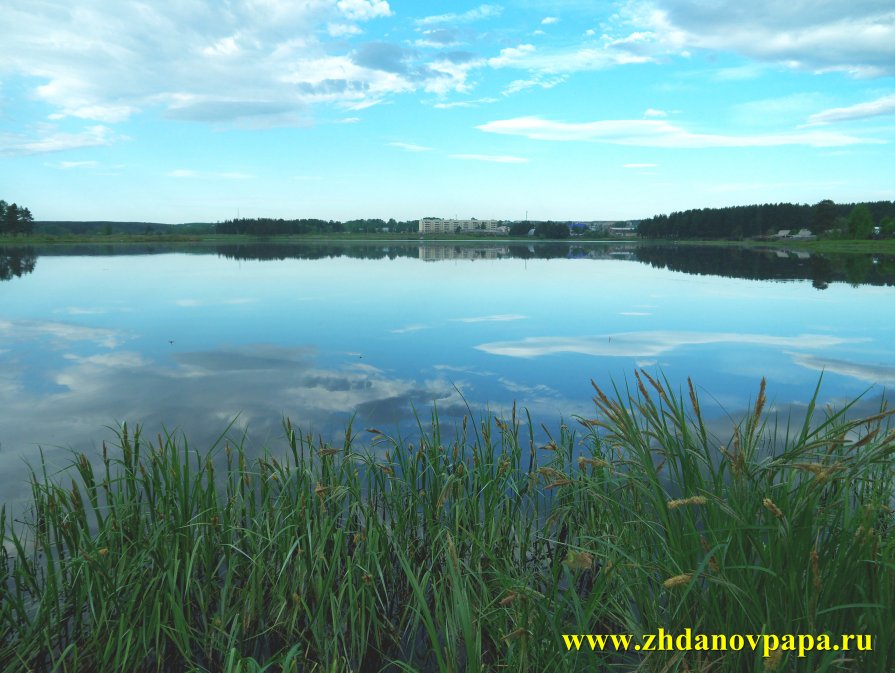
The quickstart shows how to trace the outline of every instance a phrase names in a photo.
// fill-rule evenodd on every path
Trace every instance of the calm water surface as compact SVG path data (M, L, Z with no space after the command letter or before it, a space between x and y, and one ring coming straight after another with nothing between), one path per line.
M824 371L821 401L836 404L864 393L867 407L877 406L886 386L895 385L895 263L889 258L854 257L842 260L783 253L606 246L404 246L385 243L360 246L290 246L112 249L0 250L0 427L0 502L19 501L26 493L24 460L35 461L40 448L57 467L69 462L68 448L94 453L119 422L140 423L151 437L164 430L183 432L197 448L206 448L233 420L232 437L247 432L251 446L279 446L284 416L307 432L337 439L353 415L356 430L372 426L412 435L414 409L427 421L434 403L449 424L468 411L506 414L514 401L550 428L577 415L593 415L591 379L607 387L631 378L636 368L663 372L676 387L692 377L715 416L739 415L755 396L762 375L768 378L770 399L780 411L805 405Z

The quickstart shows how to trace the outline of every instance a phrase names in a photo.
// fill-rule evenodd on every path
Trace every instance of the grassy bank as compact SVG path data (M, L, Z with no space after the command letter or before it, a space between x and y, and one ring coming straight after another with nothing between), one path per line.
M736 422L730 440L721 441L706 430L694 388L675 395L666 383L640 375L631 391L596 392L594 416L563 428L546 446L534 446L528 417L464 419L461 428L442 428L436 415L421 425L422 440L412 444L374 429L347 429L341 446L324 445L286 425L284 443L255 460L224 440L210 451L197 451L181 437L147 437L123 427L117 445L96 456L74 455L68 472L52 475L40 464L33 475L33 508L24 527L4 519L0 587L0 669L7 671L730 671L891 671L895 658L895 517L893 511L895 433L889 431L887 414L849 421L846 411L815 413L788 432L765 419L763 381L752 413ZM837 646L843 633L870 636L872 651L850 651L764 652L618 652L567 651L563 634L651 634L662 628L672 634L827 634Z
M82 234L68 234L61 235L0 236L0 245L20 246L24 245L69 244L107 244L130 243L190 243L204 240L205 236L180 234L118 234L104 235Z
M707 240L661 239L637 239L641 243L705 247L733 247L748 248L795 249L818 253L850 253L873 254L895 254L895 239L861 240L820 239L802 241L794 239L760 241L754 240L743 240L735 241L711 239Z

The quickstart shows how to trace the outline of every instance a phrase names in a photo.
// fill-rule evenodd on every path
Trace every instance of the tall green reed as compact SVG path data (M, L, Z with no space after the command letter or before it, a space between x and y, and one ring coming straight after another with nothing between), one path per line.
M781 428L767 420L764 381L752 411L722 440L709 433L694 386L676 394L667 381L638 372L633 388L595 389L595 415L561 427L538 446L530 416L464 418L449 440L435 409L413 442L372 428L357 433L349 423L340 447L301 433L286 420L284 446L255 458L224 436L209 450L195 451L183 436L144 437L140 428L120 427L117 444L95 459L76 453L63 478L48 475L45 460L32 475L32 507L24 527L1 516L0 668L11 671L593 671L890 670L895 658L895 565L893 437L885 410L870 418L851 419L851 405L818 418L815 393L803 425ZM753 652L567 652L561 636L572 633L655 633L660 626L669 632L738 633L872 634L873 652L817 652L768 660Z

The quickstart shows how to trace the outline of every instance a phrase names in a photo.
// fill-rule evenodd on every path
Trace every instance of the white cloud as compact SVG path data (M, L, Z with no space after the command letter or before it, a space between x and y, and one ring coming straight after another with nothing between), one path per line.
M817 109L827 97L818 93L808 92L799 92L777 97L755 100L737 104L731 107L735 120L742 125L751 125L764 124L778 120L786 120L799 121L805 118L809 111Z
M364 21L376 18L390 16L392 13L387 0L338 0L337 5L338 9L350 20Z
M443 96L452 91L460 93L468 93L471 88L467 82L470 72L484 64L484 59L472 59L462 62L457 62L443 58L437 58L427 65L430 76L426 82L424 88L428 92Z
M502 49L498 56L488 59L487 64L493 68L519 68L546 75L554 75L599 70L619 65L648 62L654 60L654 56L631 53L627 51L588 46L559 49L539 49L528 43Z
M191 308L222 305L229 306L243 305L253 303L257 301L256 299L247 297L236 297L230 299L209 301L190 298L181 299L174 302L178 307L185 308Z
M403 149L409 152L421 152L430 151L432 148L415 144L402 142L391 142L387 145L398 148Z
M53 120L58 120L67 117L73 117L110 123L116 123L124 121L130 117L136 110L136 108L128 105L88 105L84 106L65 108L62 112L50 114L49 118Z
M832 0L825 2L781 2L777 0L754 0L747 7L737 0L717 0L707 3L696 0L630 0L622 6L618 16L625 20L628 28L641 35L639 49L656 54L669 53L684 54L695 48L739 53L757 59L813 71L843 71L855 76L895 75L895 9L890 2L878 0Z
M94 161L61 161L55 166L62 169L85 168L93 168L98 166L98 162Z
M498 377L498 382L511 392L517 394L536 395L534 394L557 396L560 394L554 389L544 384L529 385L508 379L504 377Z
M447 109L459 107L475 107L482 104L488 104L497 102L499 99L491 97L479 98L481 99L457 101L446 103L443 102L434 104L433 107L439 109Z
M541 22L542 25L548 25L557 23L561 20L557 17L553 16L549 16L542 19Z
M314 106L322 104L350 105L359 108L392 95L422 89L432 82L445 91L464 89L464 81L443 69L429 68L422 55L409 52L406 72L387 72L372 65L365 67L351 61L357 50L342 42L332 42L331 36L343 38L360 32L355 22L390 16L392 11L385 0L307 0L299 3L280 0L248 0L139 3L86 0L74 4L60 0L7 0L0 4L0 26L17 26L0 38L0 77L12 75L31 85L30 95L50 107L50 119L77 118L108 124L119 123L147 109L159 110L164 118L257 127L309 124ZM29 139L5 136L0 141L7 152L46 151L53 142L66 148L110 142L95 131L50 138L38 147Z
M811 115L808 120L808 125L818 125L895 114L895 93L870 101L850 106L830 109Z
M0 155L24 155L110 145L115 142L127 139L127 137L117 133L105 126L99 125L87 126L83 131L75 133L60 132L51 126L41 127L36 135L29 136L14 134L0 134Z
M220 179L233 180L243 180L255 178L254 174L233 171L229 172L205 172L188 169L174 169L165 174L169 177L178 178Z
M493 17L499 16L502 12L502 7L494 5L483 4L478 7L459 14L455 13L451 13L429 16L417 21L419 25L428 25L448 23L454 24L459 23L467 23Z
M480 130L491 133L521 136L539 140L562 141L588 141L624 145L675 148L738 147L801 145L819 147L829 147L881 142L837 133L813 131L801 131L778 134L744 135L704 134L690 132L666 121L650 120L608 120L578 123L557 122L536 117L520 117L511 119L493 121L477 126Z
M712 80L722 82L751 80L759 78L766 70L768 67L761 64L753 63L747 65L716 69L712 70L709 76Z
M503 322L527 319L528 316L517 314L495 314L493 315L473 317L455 318L449 320L452 322L472 323L489 322Z
M511 47L502 49L497 57L493 57L488 60L488 64L494 68L499 68L518 63L524 58L536 51L536 46L529 44L522 44L515 47Z
M327 27L328 34L333 37L341 37L358 35L363 33L362 29L355 25L351 24L331 23Z
M529 159L521 157L505 155L493 155L471 154L453 154L449 157L455 159L499 163L510 163L517 164L528 163Z
M4 336L9 339L24 341L41 338L51 339L61 346L71 342L83 341L107 348L115 348L125 340L124 335L118 331L102 328L94 328L60 322L44 321L16 321L0 320L0 336Z
M539 87L545 89L550 89L566 81L568 77L564 75L549 77L541 75L536 75L535 77L525 80L513 80L502 92L503 95L511 95L530 88Z
M426 324L414 323L399 328L395 328L389 331L392 333L398 334L411 333L419 331L433 328L433 326Z
M528 358L564 353L612 357L655 357L678 347L724 343L737 343L769 347L811 349L826 348L848 343L860 343L868 339L848 339L825 335L801 335L790 337L757 334L657 331L644 331L579 337L528 337L520 340L485 343L474 348L495 355Z
M881 364L877 365L859 363L798 353L790 353L795 364L815 371L830 372L858 379L872 384L885 385L895 385L895 367Z
M666 112L661 110L652 108L648 108L644 113L644 117L649 118L664 118L668 116Z
M232 35L227 37L219 39L211 45L205 47L201 50L204 55L212 57L225 56L234 56L240 54L242 50L237 41L239 35Z

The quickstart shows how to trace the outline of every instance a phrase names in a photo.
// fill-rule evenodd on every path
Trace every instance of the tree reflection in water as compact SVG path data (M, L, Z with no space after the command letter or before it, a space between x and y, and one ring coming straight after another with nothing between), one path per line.
M5 281L20 277L26 274L33 272L36 265L37 255L33 247L6 247L0 246L0 281Z

